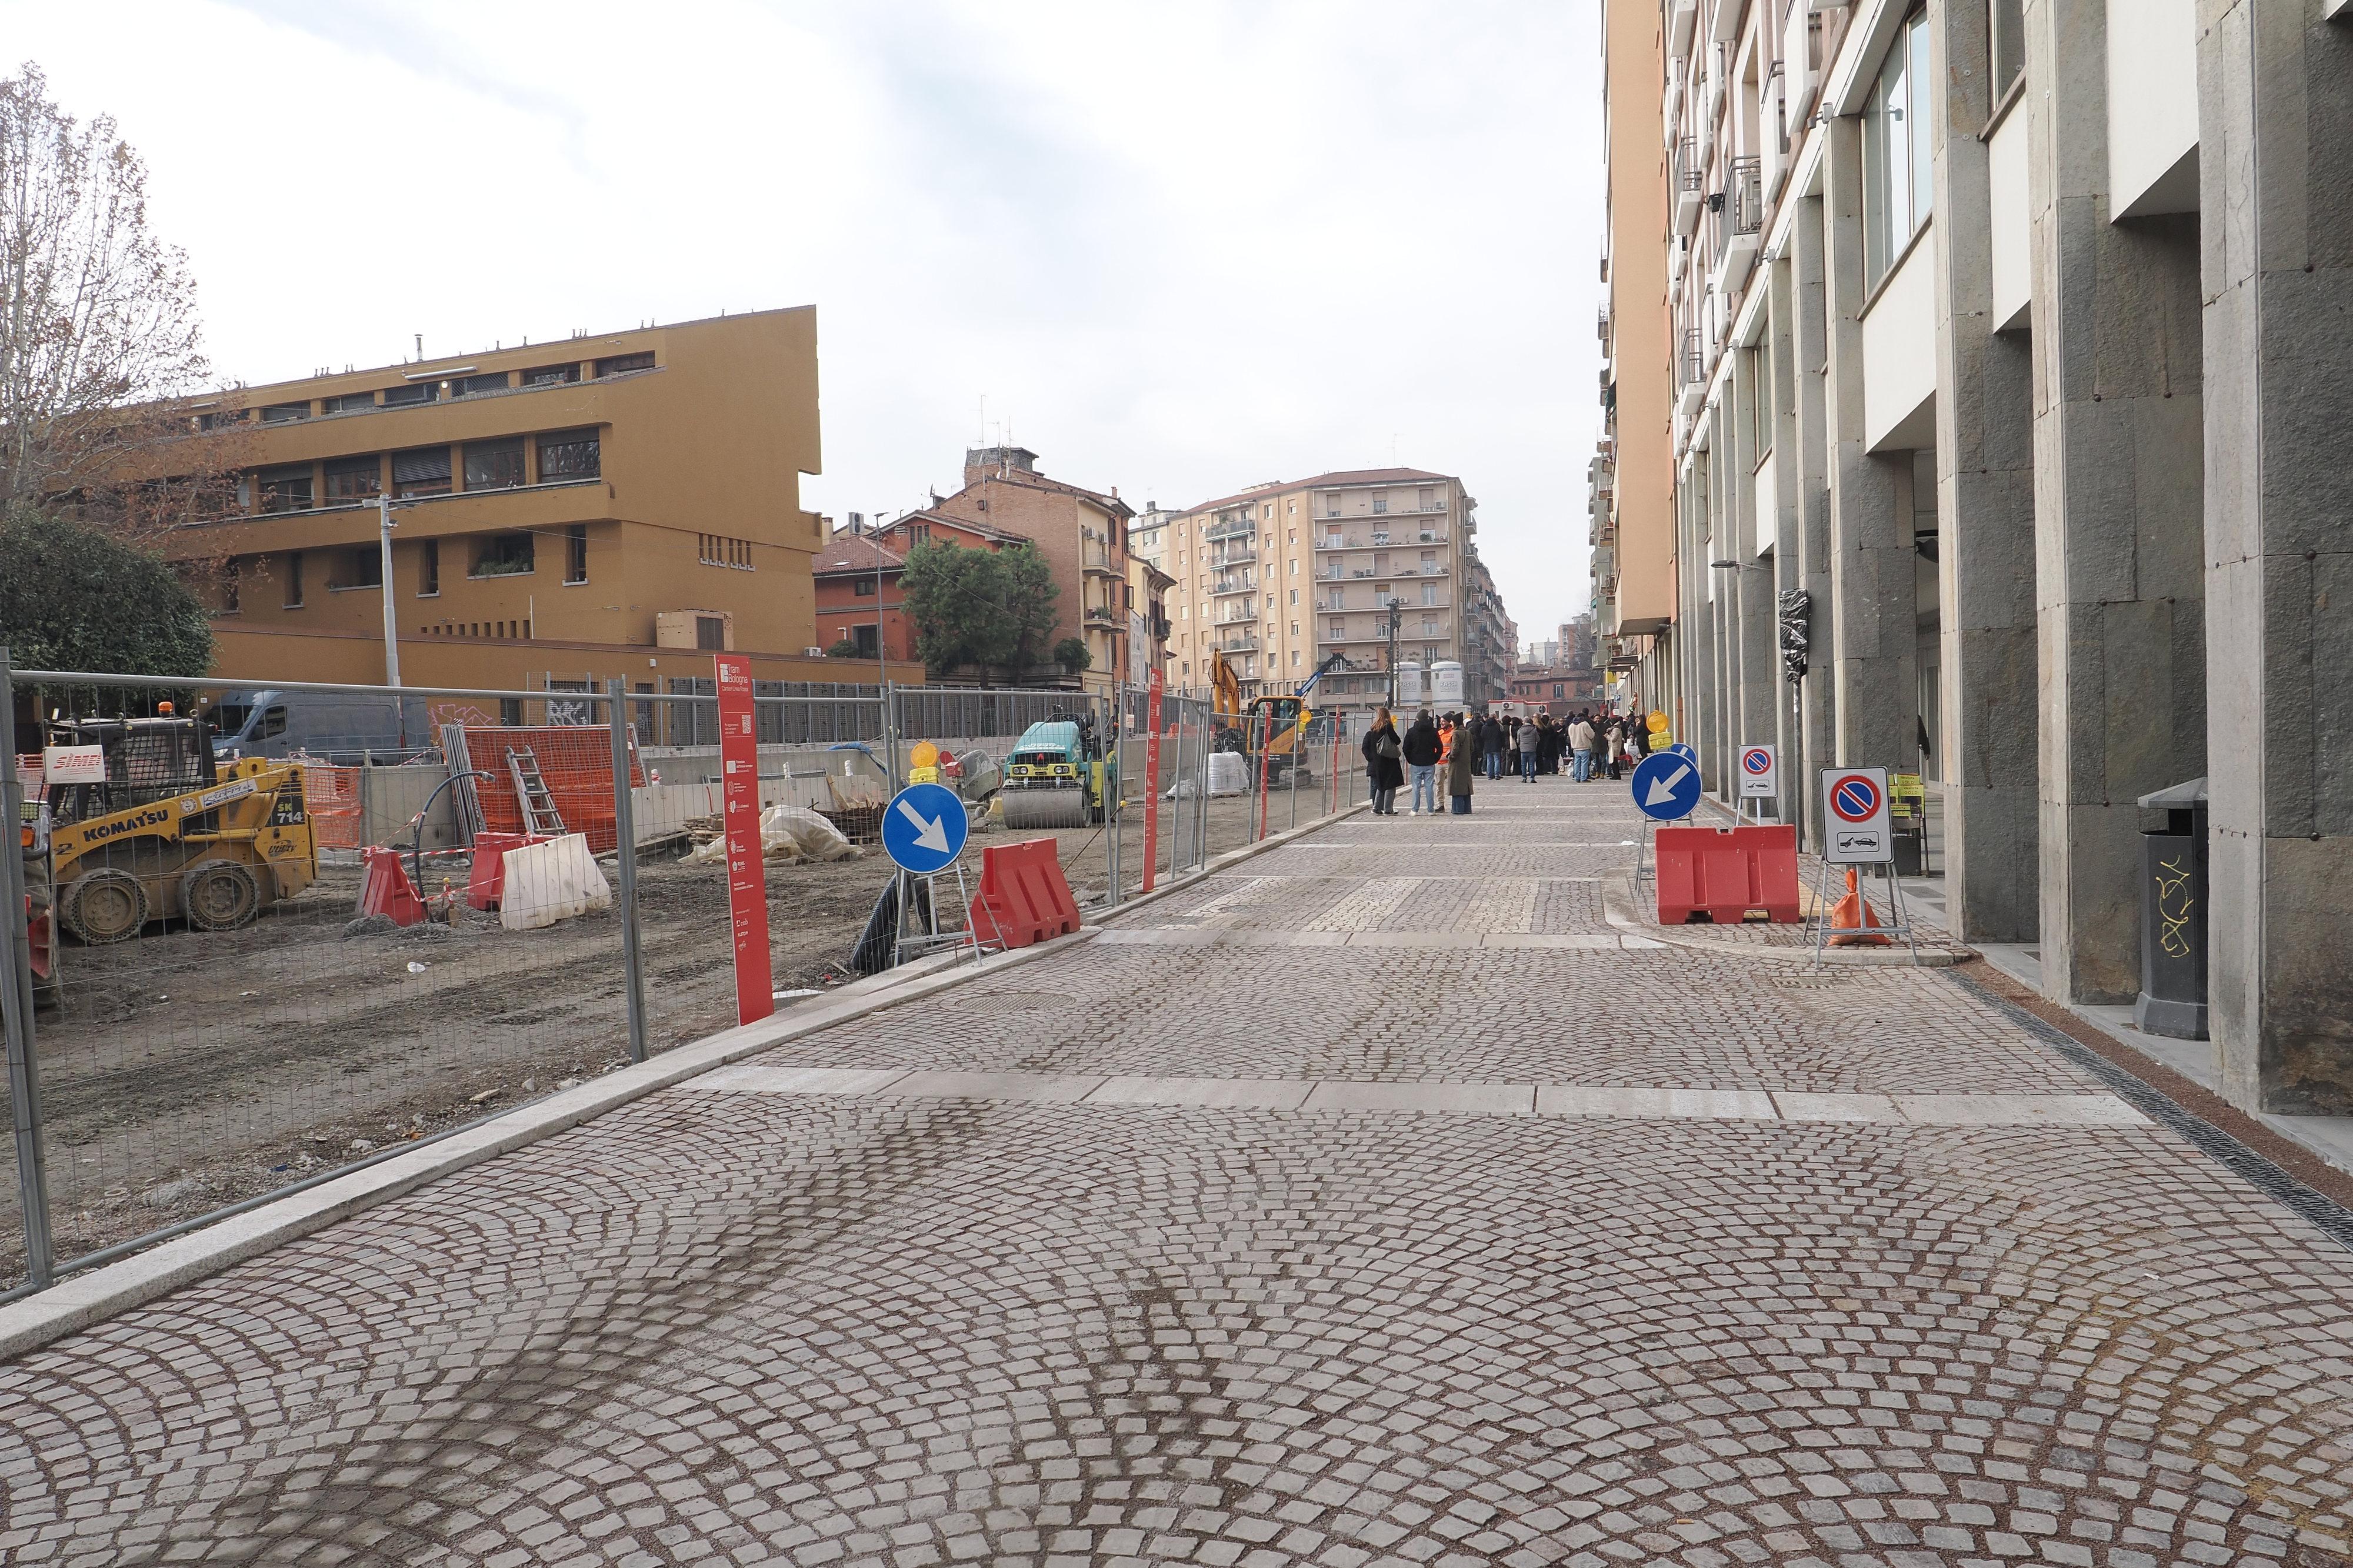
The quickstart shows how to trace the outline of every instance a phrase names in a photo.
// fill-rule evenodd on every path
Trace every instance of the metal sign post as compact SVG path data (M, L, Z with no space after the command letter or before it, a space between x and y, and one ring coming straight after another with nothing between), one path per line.
M1638 890L1651 853L1652 836L1658 825L1687 820L1696 807L1703 790L1697 762L1679 750L1664 750L1647 755L1630 775L1633 802L1645 817L1642 839L1639 840L1635 879Z
M881 832L885 852L901 871L898 908L900 940L894 943L893 963L910 947L923 949L943 944L938 912L938 877L952 870L956 879L959 910L971 907L959 858L969 838L970 820L962 799L954 791L937 784L918 783L899 790L883 810ZM914 879L919 877L924 880L926 925L914 942L904 939ZM950 934L956 945L972 944L977 956L977 934L968 928Z
M1763 801L1778 798L1778 791L1777 750L1772 745L1752 745L1743 748L1740 756L1739 809L1745 818L1752 801L1757 803L1757 822L1763 824Z
M1823 769L1821 777L1825 816L1825 840L1821 855L1826 882L1835 879L1834 867L1853 867L1866 874L1857 876L1857 925L1847 931L1873 931L1888 939L1902 938L1916 963L1917 949L1898 878L1894 872L1888 770L1877 766ZM1816 962L1835 936L1827 910L1836 889L1827 886L1818 894L1817 908L1810 917ZM1882 875L1889 920L1884 926L1870 927L1867 869L1875 868Z

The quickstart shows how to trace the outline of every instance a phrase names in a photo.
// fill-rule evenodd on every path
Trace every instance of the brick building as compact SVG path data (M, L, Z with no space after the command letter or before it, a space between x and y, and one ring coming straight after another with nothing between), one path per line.
M845 528L836 531L813 562L817 637L830 654L845 642L855 658L915 663L914 636L903 612L901 583L905 555L874 537Z
M1058 589L1056 625L1042 641L1048 649L1071 636L1082 638L1092 660L1079 680L1083 689L1107 691L1126 675L1129 665L1130 615L1136 605L1129 571L1127 527L1134 513L1113 490L1099 492L1044 475L1037 467L1037 454L1025 448L997 445L965 452L963 488L912 517L918 526L977 525L1029 542L1045 557Z

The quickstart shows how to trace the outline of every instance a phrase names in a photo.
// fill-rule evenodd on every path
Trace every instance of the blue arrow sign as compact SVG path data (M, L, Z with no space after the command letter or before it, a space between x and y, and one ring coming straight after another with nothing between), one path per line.
M969 821L963 803L954 791L939 784L924 783L909 785L893 797L884 810L881 826L882 844L889 858L907 871L923 875L938 872L955 862L969 837Z
M1687 743L1677 743L1666 749L1672 753L1678 755L1695 764L1698 760L1696 751Z
M1695 760L1682 754L1679 750L1667 750L1645 757L1630 775L1633 802L1646 816L1662 821L1674 821L1689 816L1697 805L1703 788Z

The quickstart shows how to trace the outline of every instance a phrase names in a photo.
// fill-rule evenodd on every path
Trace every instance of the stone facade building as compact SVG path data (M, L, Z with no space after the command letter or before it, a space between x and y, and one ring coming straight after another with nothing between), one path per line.
M1873 763L1926 774L1943 817L1950 923L1967 939L2033 944L2045 992L2073 1005L2131 1002L2141 973L2141 795L2203 775L2211 779L2209 896L2193 915L2210 942L2211 1026L2224 1089L2245 1108L2353 1112L2353 976L2342 931L2353 898L2353 586L2336 437L2353 413L2353 6L2317 0L1606 0L1610 181L1605 441L1592 485L1598 602L1612 657L1698 749L1710 788L1729 792L1728 760L1744 742L1781 745L1784 814L1819 839L1818 768ZM1673 596L1662 623L1633 582L1663 553ZM1793 679L1782 638L1803 637L1802 674Z

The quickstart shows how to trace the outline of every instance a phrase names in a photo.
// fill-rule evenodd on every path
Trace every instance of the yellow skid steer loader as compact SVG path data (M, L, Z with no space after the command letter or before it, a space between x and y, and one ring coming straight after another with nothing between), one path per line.
M209 723L170 716L163 718L68 721L52 725L48 744L102 754L104 783L54 784L48 787L50 874L57 918L66 931L89 945L127 941L153 921L183 921L198 931L227 931L248 924L268 904L300 894L317 876L316 847L304 805L301 765L258 758L216 763Z

